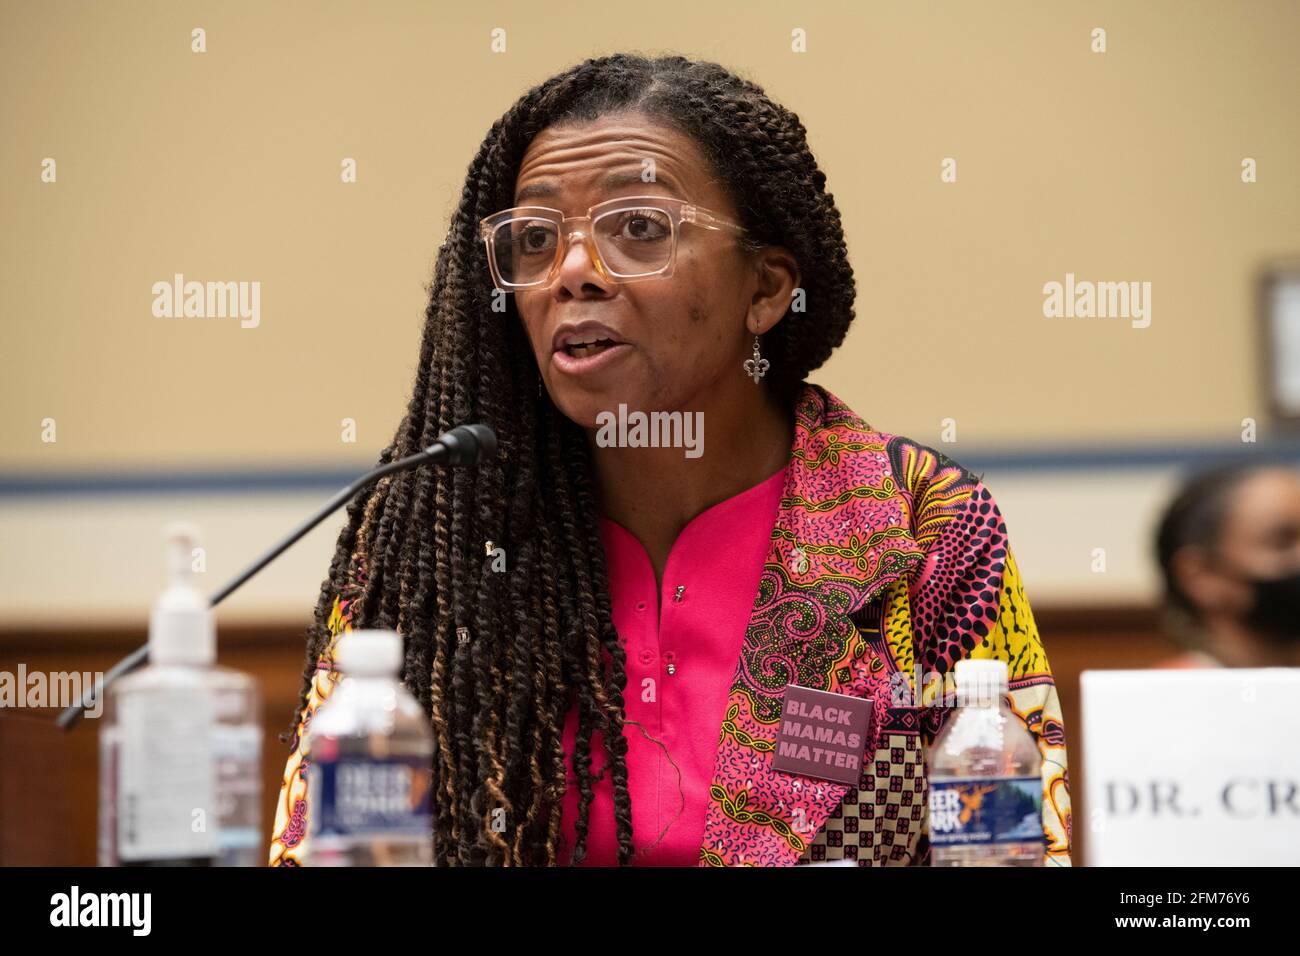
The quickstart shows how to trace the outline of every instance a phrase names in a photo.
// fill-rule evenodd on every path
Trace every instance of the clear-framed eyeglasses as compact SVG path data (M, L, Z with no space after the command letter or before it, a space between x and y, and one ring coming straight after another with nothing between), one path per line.
M684 199L661 196L631 196L608 200L590 207L585 216L565 217L562 211L542 206L521 206L504 210L482 219L480 226L495 287L506 291L550 286L556 277L572 239L581 238L599 274L610 282L619 283L672 276L683 222L718 231L729 230L742 237L748 230Z

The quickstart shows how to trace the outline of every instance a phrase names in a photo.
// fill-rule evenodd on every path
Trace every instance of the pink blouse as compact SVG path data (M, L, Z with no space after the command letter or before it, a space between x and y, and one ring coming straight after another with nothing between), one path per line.
M782 469L761 483L707 509L688 523L673 545L665 565L661 600L650 559L639 540L614 520L600 519L610 583L613 621L626 653L627 679L625 694L628 781L636 865L695 866L698 862L723 713L777 517L787 469ZM588 816L587 853L582 865L617 866L617 848L611 777L593 781L594 796ZM572 758L577 718L576 706L568 712L564 733L568 785L562 804L560 863L568 864L573 849L579 796ZM603 743L598 729L593 735L591 766L593 777L605 766Z

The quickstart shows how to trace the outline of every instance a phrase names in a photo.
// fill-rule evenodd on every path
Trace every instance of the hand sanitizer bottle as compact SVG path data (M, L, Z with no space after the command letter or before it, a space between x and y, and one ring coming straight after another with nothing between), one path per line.
M169 585L153 607L149 629L149 664L108 687L100 734L100 865L260 865L261 726L256 682L245 674L215 665L215 624L208 599L194 586L193 573L196 533L190 525L174 524L167 528Z

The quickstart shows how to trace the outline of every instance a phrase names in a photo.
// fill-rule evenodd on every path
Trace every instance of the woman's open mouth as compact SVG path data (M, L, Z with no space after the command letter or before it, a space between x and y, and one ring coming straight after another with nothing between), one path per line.
M564 322L557 327L552 338L552 365L559 373L567 375L584 375L601 371L629 352L631 345L617 338L619 329L591 319L574 322Z
M592 337L567 343L555 351L552 357L553 363L557 369L566 374L578 374L596 371L615 360L629 348L627 344L603 337L599 338Z
M604 338L588 342L572 343L565 346L563 350L569 355L578 358L591 357L605 351L608 347L619 344L610 339Z

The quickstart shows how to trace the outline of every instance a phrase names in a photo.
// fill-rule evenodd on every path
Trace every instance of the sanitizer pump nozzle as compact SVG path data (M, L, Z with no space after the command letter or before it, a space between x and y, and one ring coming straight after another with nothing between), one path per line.
M214 616L208 599L195 587L193 566L197 529L189 523L175 522L165 528L167 546L168 585L153 607L149 630L149 658L154 665L183 664L203 666L215 663L216 651Z

